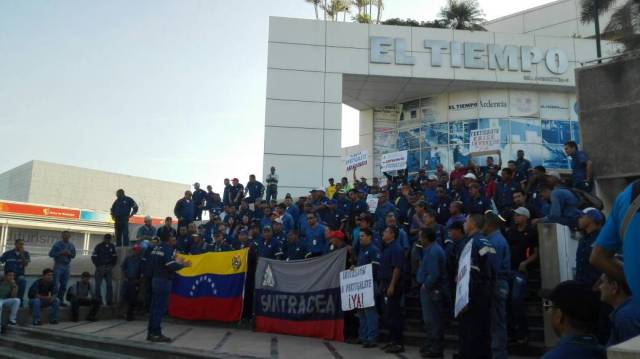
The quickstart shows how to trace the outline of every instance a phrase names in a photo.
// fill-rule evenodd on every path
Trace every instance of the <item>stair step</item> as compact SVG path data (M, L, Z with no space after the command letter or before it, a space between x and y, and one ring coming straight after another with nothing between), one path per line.
M37 355L29 352L25 352L5 346L0 350L0 359L48 359L51 357L47 356Z
M113 352L86 348L85 347L63 344L60 342L32 338L21 335L15 333L7 336L0 336L0 343L3 343L2 347L9 347L29 354L44 355L51 358L70 359L76 359L91 358L100 359L104 358L117 359L133 359L138 357L118 354Z

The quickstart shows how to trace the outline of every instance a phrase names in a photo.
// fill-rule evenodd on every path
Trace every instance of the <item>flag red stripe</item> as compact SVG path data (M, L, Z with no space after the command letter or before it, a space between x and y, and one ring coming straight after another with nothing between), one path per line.
M208 297L198 297L190 298L177 295L171 293L169 305L169 315L179 318L189 320L207 320L229 322L240 321L242 313L242 297L230 298Z
M256 332L262 332L277 333L320 338L327 340L344 341L344 323L343 319L333 320L301 321L295 321L285 320L261 316L255 316Z

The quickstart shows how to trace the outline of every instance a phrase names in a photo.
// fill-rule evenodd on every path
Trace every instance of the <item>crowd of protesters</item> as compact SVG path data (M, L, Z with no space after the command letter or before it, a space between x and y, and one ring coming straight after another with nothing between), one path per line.
M380 348L389 353L404 352L403 336L406 296L419 295L426 338L420 353L425 357L442 358L444 349L444 328L452 324L459 260L465 245L471 248L469 303L458 317L459 358L507 358L509 343L526 344L528 335L526 300L528 272L538 266L539 259L537 223L559 223L579 233L575 280L561 284L551 293L544 293L546 309L551 310L554 331L562 338L558 347L546 354L550 358L590 354L605 358L603 346L616 344L640 333L640 310L634 302L611 243L603 243L601 252L591 253L605 220L594 195L592 163L573 141L566 144L565 151L572 159L571 181L565 181L559 173L546 171L541 165L533 168L522 150L506 167L489 155L484 165L456 163L450 174L440 165L429 175L423 169L411 177L402 171L379 178L354 178L329 179L327 187L314 189L307 195L295 199L287 193L281 202L278 197L278 176L273 166L265 177L266 187L252 174L244 187L237 178L225 179L222 195L213 191L212 185L203 190L198 183L175 203L174 214L178 221L175 229L170 216L160 228L154 228L149 217L136 233L134 245L122 265L128 320L133 320L134 310L141 305L150 312L148 339L155 342L171 341L161 333L160 322L166 311L173 272L191 264L174 253L197 254L249 248L249 267L245 291L244 320L252 320L253 274L258 256L289 261L315 257L346 247L349 254L345 269L372 263L376 285L376 307L361 309L354 316L345 312L345 331L348 342L370 348L379 347L379 327L388 330L388 343ZM129 246L128 219L139 210L134 200L118 189L111 213L115 223L115 245L110 234L94 249L92 259L95 266L95 289L91 289L89 272L66 292L70 261L76 256L67 232L50 250L55 263L28 291L34 324L39 324L39 309L51 306L50 323L56 323L58 306L64 305L63 294L72 305L76 321L78 305L92 306L88 319L93 321L100 305L113 303L112 276L117 259L117 246ZM0 301L14 305L2 298L23 298L25 292L24 271L29 257L18 240L15 249L4 254L5 282L0 283ZM107 283L106 297L101 296L102 281ZM138 293L145 297L139 305Z

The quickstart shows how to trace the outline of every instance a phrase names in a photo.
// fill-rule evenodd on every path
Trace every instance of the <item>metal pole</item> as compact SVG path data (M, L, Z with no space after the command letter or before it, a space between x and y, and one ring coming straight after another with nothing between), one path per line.
M599 14L599 0L593 0L593 7L594 19L595 29L596 43L597 53L598 63L602 63L601 59L602 55L601 50L601 37L600 32L599 17L598 12Z

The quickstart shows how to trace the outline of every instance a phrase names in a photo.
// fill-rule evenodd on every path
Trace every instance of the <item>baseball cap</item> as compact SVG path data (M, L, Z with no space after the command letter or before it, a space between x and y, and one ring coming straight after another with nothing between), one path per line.
M469 179L476 180L477 178L474 174L470 173L468 173L463 176L464 179Z
M515 208L514 213L517 215L523 216L527 218L530 218L530 212L527 208L523 207L520 207L516 209Z
M587 216L593 220L598 223L603 223L604 219L604 217L602 213L597 209L592 207L588 207L583 210L581 215L583 216Z
M343 240L345 239L345 236L343 232L338 230L339 231L334 231L330 232L328 237L331 238L335 238Z
M569 317L575 320L586 322L596 322L598 319L600 303L599 298L593 290L591 286L574 280L559 283L552 291L542 291L540 296L552 302L551 305L559 309Z

